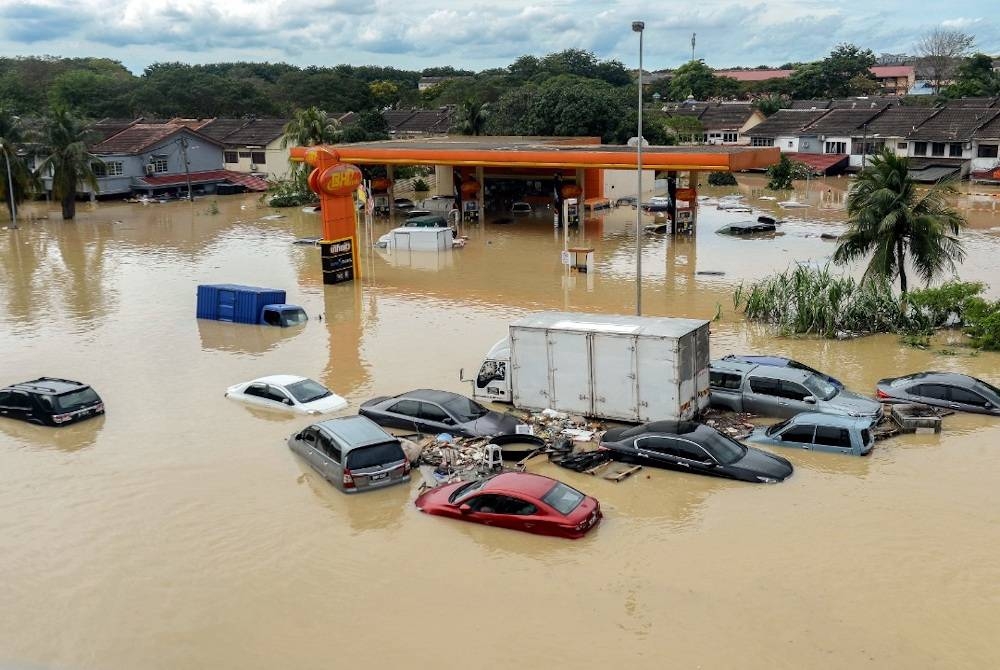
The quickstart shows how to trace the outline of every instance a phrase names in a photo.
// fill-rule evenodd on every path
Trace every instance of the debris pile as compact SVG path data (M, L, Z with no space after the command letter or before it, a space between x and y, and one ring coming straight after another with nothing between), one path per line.
M582 416L547 409L536 413L515 410L511 412L531 427L531 434L541 438L551 445L564 438L580 442L587 442L592 441L607 428L602 421L589 420Z
M706 424L735 439L743 439L749 436L755 426L749 420L755 415L748 413L738 413L709 408L702 413L701 422Z

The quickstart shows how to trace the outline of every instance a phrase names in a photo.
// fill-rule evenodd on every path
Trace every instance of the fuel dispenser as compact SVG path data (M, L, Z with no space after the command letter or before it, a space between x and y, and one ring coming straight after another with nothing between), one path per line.
M564 198L562 205L562 216L567 226L578 226L580 222L580 215L578 198Z

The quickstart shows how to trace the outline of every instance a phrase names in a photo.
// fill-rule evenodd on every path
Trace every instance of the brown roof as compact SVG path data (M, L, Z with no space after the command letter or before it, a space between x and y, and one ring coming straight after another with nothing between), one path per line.
M91 151L96 154L138 154L183 130L214 144L219 144L215 140L190 129L181 124L163 123L136 123L107 138L103 141L91 147Z
M768 137L773 137L798 134L800 130L816 121L829 112L825 110L797 110L781 109L746 133L751 136Z
M750 103L727 104L721 103L705 109L699 119L706 130L739 130L756 111Z
M977 139L1000 139L1000 115L995 116L989 121L981 126L973 132L973 137Z
M783 79L791 76L795 71L791 69L755 69L753 70L715 70L714 75L718 77L727 77L735 79L742 82L755 81L763 81L769 79L778 78Z
M998 102L998 98L978 97L973 98L963 98L947 101L944 106L947 108L987 108L996 107Z
M863 109L833 109L802 130L808 133L815 134L849 136L853 131L872 119L881 110Z
M884 137L906 137L929 118L940 110L921 107L889 107L868 122L867 133L871 136L878 135Z
M201 127L199 132L218 141L222 141L226 136L238 130L249 122L245 119L230 119L216 118Z
M226 145L257 145L264 146L284 135L284 127L288 123L288 119L255 119L221 139Z
M448 131L452 120L452 110L447 107L434 110L388 110L382 113L390 132L409 133L444 133Z
M791 109L828 109L831 105L832 101L828 99L825 100L821 99L810 99L806 100L793 100L791 103Z
M966 141L971 139L974 131L985 124L998 114L1000 110L981 108L955 108L947 107L932 116L915 130L908 134L908 139L934 141Z
M879 110L892 105L899 105L899 97L862 97L860 98L848 98L831 100L829 107L832 109L872 109Z

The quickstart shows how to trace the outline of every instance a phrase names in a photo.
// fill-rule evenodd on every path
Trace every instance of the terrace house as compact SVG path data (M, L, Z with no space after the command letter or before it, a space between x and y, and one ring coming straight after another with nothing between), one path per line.
M909 143L906 138L928 119L940 110L931 108L894 106L886 109L873 118L853 130L851 141L850 167L861 168L865 162L864 155L871 155L887 147L898 156L907 156Z
M800 151L818 153L818 149L807 139L804 145L800 145L800 134L803 129L829 112L825 109L819 110L807 109L803 110L791 109L781 109L747 132L751 146L776 146L784 153L796 153Z
M704 108L698 118L705 130L705 141L709 144L744 145L751 143L747 132L764 121L766 117L749 103L718 103Z
M286 178L290 173L291 168L288 158L288 147L283 146L284 136L284 127L288 123L288 119L255 119L245 120L215 119L198 130L204 134L224 144L223 161L226 170L249 174L269 180L278 180Z
M948 106L931 116L907 136L908 146L908 154L911 158L911 166L915 169L938 168L934 173L923 175L929 179L937 179L948 174L957 172L964 177L970 172L971 160L975 157L973 139L974 133L1000 115L1000 110L991 108L959 107Z
M870 109L833 109L802 130L800 136L800 146L815 147L810 153L817 153L841 156L845 159L845 168L847 158L852 151L852 136L855 130L872 120L882 110Z
M973 153L971 168L973 172L981 172L985 171L996 172L1000 165L1000 123L1000 113L973 132Z

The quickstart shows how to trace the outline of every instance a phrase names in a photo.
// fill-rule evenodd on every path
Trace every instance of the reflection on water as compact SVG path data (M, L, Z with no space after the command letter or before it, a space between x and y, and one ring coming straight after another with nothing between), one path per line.
M313 419L254 408L223 398L225 387L267 374L296 373L321 381L356 407L366 399L425 386L468 393L457 372L474 370L511 320L539 308L629 314L635 310L635 211L628 207L596 213L565 238L544 215L464 227L468 246L438 255L388 258L362 245L362 282L323 287L318 249L293 240L320 235L320 217L290 210L278 220L252 196L206 200L143 206L103 202L70 225L54 218L0 233L0 383L46 375L83 379L97 389L109 407L106 417L55 430L0 419L0 597L6 617L0 629L0 663L75 668L314 667L330 660L396 667L447 654L487 668L507 668L512 638L485 623L516 621L521 665L662 667L663 650L678 667L994 667L1000 662L991 634L999 626L1000 568L994 558L1000 530L992 473L1000 466L1000 421L989 417L949 416L940 435L902 435L880 442L866 459L782 449L797 470L783 485L761 486L649 469L619 483L563 470L536 458L531 470L563 479L602 501L605 523L579 542L539 537L422 515L412 506L418 482L351 497L333 489L287 448L286 437ZM731 308L734 287L806 259L824 260L834 247L818 235L844 230L843 195L850 181L834 178L799 184L795 198L811 207L787 211L764 199L763 177L741 175L739 188L702 188L714 196L739 190L759 212L785 218L780 239L742 240L713 234L722 225L755 216L701 207L694 237L643 236L643 313L712 319L712 354L766 352L796 358L841 378L852 389L870 394L881 377L928 369L953 370L1000 382L1000 354L950 355L961 348L942 336L927 351L904 347L891 335L844 341L779 338L768 328L744 322ZM311 315L302 329L279 329L197 320L195 285L222 282L278 287ZM991 196L968 196L959 203L971 220L961 278L997 282L1000 216ZM595 248L594 272L573 274L559 263L564 245ZM601 631L600 644L580 639L580 631ZM371 232L376 238L394 225L380 220Z

